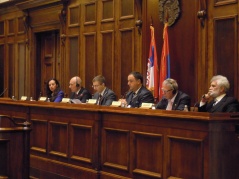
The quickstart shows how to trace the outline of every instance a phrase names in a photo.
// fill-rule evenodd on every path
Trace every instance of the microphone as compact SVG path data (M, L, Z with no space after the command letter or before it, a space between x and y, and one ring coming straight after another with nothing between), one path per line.
M193 113L195 110L195 108L199 106L199 102L196 102L193 107ZM197 112L197 111L196 110L196 112Z
M5 88L5 89L0 95L0 97L6 92L7 88Z

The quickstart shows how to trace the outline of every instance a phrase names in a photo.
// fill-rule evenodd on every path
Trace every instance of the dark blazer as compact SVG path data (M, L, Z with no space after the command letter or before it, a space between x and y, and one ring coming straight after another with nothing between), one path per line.
M179 90L175 98L172 108L172 110L182 110L180 111L184 110L185 105L187 105L189 110L191 102L191 101L190 97L186 94L180 91ZM156 109L166 109L168 104L168 99L164 98L162 98L156 106Z
M224 96L218 103L215 104L217 105L213 106L214 101L212 101L200 107L198 107L198 111L201 112L208 112L212 113L217 112L238 112L239 110L239 104L237 99L233 97L230 97L228 95Z
M139 107L143 104L141 103L154 103L154 98L152 94L146 87L142 86L135 97L132 96L134 96L133 91L128 92L126 95L126 100L128 105L131 105L132 108Z
M77 95L75 92L73 92L71 93L70 98L71 99L79 99L82 103L86 103L86 100L91 99L92 96L88 90L82 87L81 88L80 90Z
M108 88L106 88L102 97L100 100L99 105L109 106L113 103L112 102L116 100L116 96L114 92ZM96 99L97 99L97 103L98 103L99 97L100 94L97 92L93 95L93 97L91 98Z

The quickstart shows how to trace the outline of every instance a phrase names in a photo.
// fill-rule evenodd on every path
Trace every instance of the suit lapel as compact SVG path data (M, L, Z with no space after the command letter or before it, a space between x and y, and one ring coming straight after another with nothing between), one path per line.
M210 112L220 111L219 108L221 108L225 105L223 105L226 101L226 96L224 96L218 103L217 102L215 106L213 106L213 101L209 103L212 105Z
M178 105L179 97L180 96L178 92L173 103L172 110L175 110Z
M104 99L105 99L106 96L108 92L108 88L106 88L101 99L100 100L99 104L102 104Z

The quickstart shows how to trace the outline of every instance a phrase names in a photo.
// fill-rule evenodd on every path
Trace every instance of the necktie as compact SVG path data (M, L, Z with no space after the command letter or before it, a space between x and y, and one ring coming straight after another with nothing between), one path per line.
M131 103L132 103L134 98L135 98L137 94L136 93L132 93L131 99L129 105L131 105Z
M171 100L168 100L168 104L166 110L172 110L172 106L173 104Z
M100 93L97 104L100 105L101 104L102 96Z

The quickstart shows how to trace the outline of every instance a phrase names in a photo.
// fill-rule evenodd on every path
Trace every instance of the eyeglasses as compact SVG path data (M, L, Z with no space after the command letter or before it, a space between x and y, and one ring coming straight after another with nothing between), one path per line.
M165 93L166 93L173 90L174 89L166 90L162 89L162 92Z
M92 88L97 88L102 85L92 85Z

